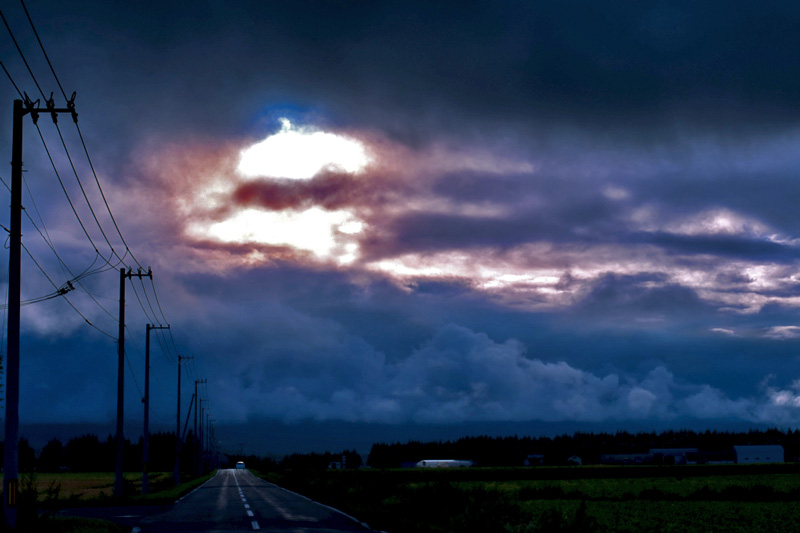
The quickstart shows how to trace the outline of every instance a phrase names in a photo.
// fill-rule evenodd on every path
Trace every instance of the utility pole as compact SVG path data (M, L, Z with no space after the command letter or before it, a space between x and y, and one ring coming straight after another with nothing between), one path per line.
M214 468L216 463L215 450L215 431L214 431L216 419L212 417L209 422L209 444L208 448L209 464L209 468Z
M37 123L40 110L26 95L25 101L18 99L13 101L11 180L11 197L9 233L8 317L6 376L5 431L3 489L3 507L5 522L12 529L16 526L19 489L18 471L19 417L20 319L21 249L22 173L23 117L27 114L31 115L33 122ZM67 103L67 108L56 108L52 97L46 102L47 111L56 122L58 113L70 113L74 121L78 122L74 104L75 92L72 97Z
M193 394L190 401L190 405L187 411L187 415L183 427L181 440L184 441L186 440L186 436L188 429L188 425L189 419L192 413L193 405L196 399L194 394Z
M150 397L149 392L150 356L150 331L156 329L170 329L170 325L164 326L157 326L147 323L146 328L145 370L144 398L142 400L144 404L144 410L143 419L144 423L143 432L143 457L142 484L141 493L144 495L149 493L149 401Z
M124 490L124 475L123 471L124 449L123 423L124 419L124 377L125 357L124 342L125 320L125 279L149 277L152 279L152 273L150 269L146 274L140 271L134 273L129 268L127 272L123 266L120 270L120 292L119 315L118 346L118 381L116 433L116 442L117 446L114 491L115 498L122 498Z
M200 473L201 448L201 444L198 433L198 428L197 405L199 402L195 401L194 408L194 428L193 432L195 443L195 475L199 475ZM198 399L198 384L206 384L206 379L202 380L195 380L195 387L194 398Z
M208 456L208 452L211 448L211 414L206 408L206 446L205 451Z
M198 404L200 408L199 436L200 450L200 470L201 474L204 470L203 466L204 467L202 459L203 455L205 428L203 420L204 414L204 409L202 402L208 401L206 399L200 398Z
M181 438L181 411L180 407L181 399L181 384L182 362L193 358L189 356L186 357L178 355L178 369L177 392L177 415L176 438L176 454L174 472L174 477L176 486L180 484L180 468Z

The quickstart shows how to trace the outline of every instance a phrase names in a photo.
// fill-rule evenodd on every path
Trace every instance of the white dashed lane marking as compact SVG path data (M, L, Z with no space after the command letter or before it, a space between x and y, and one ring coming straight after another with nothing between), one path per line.
M254 514L252 510L250 510L250 504L245 503L247 500L244 496L242 488L239 485L235 470L233 475L241 501L244 503L244 508L248 517L254 517ZM260 526L257 520L252 520L251 525L253 530L260 530Z

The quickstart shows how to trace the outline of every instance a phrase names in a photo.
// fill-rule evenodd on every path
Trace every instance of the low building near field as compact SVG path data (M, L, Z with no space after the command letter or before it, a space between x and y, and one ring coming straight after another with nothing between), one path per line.
M688 452L686 455L686 464L731 464L735 463L735 454L733 449L728 450L718 450L708 451Z
M539 466L544 464L544 455L540 454L528 454L526 458L523 462L523 466Z
M637 465L652 464L653 460L653 456L648 453L632 453L628 454L604 454L600 455L600 463L610 465Z
M444 460L438 459L436 460L423 460L416 463L416 467L427 468L451 468L470 467L474 465L474 462L470 460L458 460L446 459Z
M663 449L650 449L649 454L653 456L653 463L661 465L680 465L687 464L687 455L698 453L698 448L665 448Z
M742 464L753 463L779 463L785 461L784 447L778 445L747 445L743 446L734 446L735 459L736 463Z

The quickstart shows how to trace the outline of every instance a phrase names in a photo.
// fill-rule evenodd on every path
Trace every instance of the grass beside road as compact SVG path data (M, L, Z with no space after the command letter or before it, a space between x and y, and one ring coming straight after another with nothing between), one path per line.
M127 532L130 528L125 528L104 520L54 515L61 509L79 507L130 505L160 505L171 504L215 475L215 471L175 486L171 473L150 473L150 494L141 495L141 473L125 473L125 497L118 499L113 497L115 474L106 472L92 473L42 473L20 475L20 502L17 531L60 533L116 533Z
M95 472L93 473L40 473L20 475L20 490L37 492L37 501L54 500L63 505L99 505L120 503L113 495L115 476L114 472ZM125 503L146 505L153 504L170 503L192 490L212 477L216 472L187 481L176 486L173 480L172 473L162 472L151 473L149 477L150 494L141 495L141 473L124 473L125 495L121 502Z
M542 531L562 531L638 533L642 531L665 532L795 532L800 521L800 465L737 465L720 468L704 466L677 466L646 469L638 467L494 468L472 468L452 470L370 470L272 473L264 476L268 480L357 517L374 528L396 533L446 533L470 530L507 533L530 533Z

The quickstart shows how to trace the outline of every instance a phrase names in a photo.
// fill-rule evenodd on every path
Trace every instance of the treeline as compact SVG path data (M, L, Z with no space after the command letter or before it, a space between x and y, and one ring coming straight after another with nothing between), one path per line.
M296 470L346 469L356 469L362 467L362 457L354 450L337 453L332 453L328 452L324 453L296 454L287 455L277 465L279 469Z
M69 440L66 444L57 439L52 439L46 444L38 455L25 438L19 440L19 472L57 472L61 471L90 472L114 471L116 463L117 444L114 437L110 435L104 440L93 434L86 434ZM149 471L154 472L162 471L173 472L177 445L174 433L154 433L149 436ZM136 443L125 439L123 468L127 471L138 471L142 469L143 438ZM181 449L181 464L183 470L191 470L194 464L195 442L190 431ZM4 443L0 443L0 464L2 464Z
M272 459L253 455L242 457L227 454L227 462L224 466L233 467L237 460L242 460L248 469L252 469L261 472L291 471L295 472L327 470L328 469L359 469L363 464L362 457L354 450L348 450L337 453L328 452L320 453L290 454L277 461Z
M375 468L395 468L425 459L450 459L471 460L480 466L521 466L529 455L543 455L544 464L559 465L568 464L570 457L576 456L581 458L584 464L599 464L601 454L622 454L645 453L654 448L696 448L702 451L718 451L729 450L735 445L783 445L786 460L791 461L800 456L800 430L788 430L768 429L743 432L711 431L698 432L689 430L654 432L578 433L553 437L491 437L487 436L467 437L455 441L423 442L414 441L393 444L377 443L372 446L367 464Z

